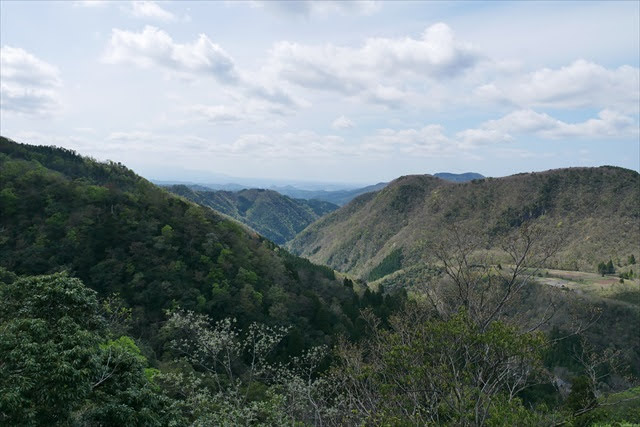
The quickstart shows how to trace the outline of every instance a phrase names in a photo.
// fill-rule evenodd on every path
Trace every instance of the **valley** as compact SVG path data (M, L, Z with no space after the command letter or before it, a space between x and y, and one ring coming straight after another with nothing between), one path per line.
M0 1L0 427L640 427L640 1L472 1L293 0L195 1L122 0Z
M472 405L499 424L548 425L563 422L638 420L637 378L640 374L640 338L635 327L640 321L637 230L640 224L639 173L619 168L576 168L458 182L427 175L401 177L374 191L363 193L341 207L325 201L294 199L269 190L210 191L203 187L157 187L119 163L95 161L63 148L24 145L3 137L0 141L0 326L0 354L7 362L0 365L0 387L0 420L10 424L21 418L38 425L53 416L81 424L123 422L143 425L224 424L303 425L345 425L399 419L418 424L438 424L444 416L452 426L474 416L464 405ZM462 406L452 411L441 406L463 386L471 395L456 397ZM430 390L407 402L404 389L420 385ZM480 392L482 381L496 381L495 391ZM419 408L432 410L408 418L402 411ZM451 360L450 348L468 349ZM60 372L87 372L72 377ZM54 408L45 404L58 395ZM461 368L463 378L450 377ZM476 417L470 425L486 425ZM501 403L484 401L488 395Z
M260 234L274 242L281 245L292 239L298 233L320 217L337 209L337 205L325 201L313 199L308 200L300 199L293 199L271 190L257 189L245 189L234 192L226 191L212 191L191 189L185 186L169 186L168 190L187 199L227 215L251 227Z

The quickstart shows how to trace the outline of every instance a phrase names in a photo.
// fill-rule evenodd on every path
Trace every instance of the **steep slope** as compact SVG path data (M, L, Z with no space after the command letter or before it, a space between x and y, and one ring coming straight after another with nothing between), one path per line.
M337 280L331 269L314 265L290 254L213 211L173 195L143 179L120 164L98 162L61 148L28 146L0 137L0 267L21 275L33 275L64 271L80 279L103 297L117 293L132 310L135 334L153 341L161 338L157 333L166 309L180 307L207 314L216 319L234 316L241 326L253 321L293 326L285 347L292 353L313 344L326 343L335 332L352 333L360 304L354 291Z
M304 228L324 215L337 209L338 206L328 202L317 200L311 200L293 199L271 190L255 189L248 189L235 192L227 191L198 191L181 185L168 187L168 190L176 194L180 195L201 205L206 206L230 216L248 225L262 235L276 243L282 244L291 239Z
M375 279L399 269L422 264L429 259L428 243L441 237L446 227L456 224L474 228L487 237L499 235L529 220L542 225L552 232L556 229L564 236L561 250L550 262L551 266L568 269L594 270L599 261L611 258L624 263L630 254L639 255L638 241L640 218L640 175L634 171L614 167L555 169L541 173L522 174L496 179L490 178L464 183L452 183L428 175L400 177L378 192L358 197L349 204L314 223L288 244L292 251L320 263L367 278Z

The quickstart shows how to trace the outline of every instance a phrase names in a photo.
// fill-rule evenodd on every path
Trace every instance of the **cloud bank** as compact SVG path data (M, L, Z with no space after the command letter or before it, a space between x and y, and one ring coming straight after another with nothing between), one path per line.
M39 116L45 116L53 114L59 110L60 106L58 89L62 84L58 69L54 66L36 57L23 49L4 45L0 50L0 108L4 111Z

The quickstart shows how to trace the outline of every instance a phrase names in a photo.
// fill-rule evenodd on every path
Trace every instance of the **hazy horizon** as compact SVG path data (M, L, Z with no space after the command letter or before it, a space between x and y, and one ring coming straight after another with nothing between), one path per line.
M62 146L102 160L115 160L150 179L194 181L193 177L221 176L288 182L318 182L363 185L385 182L407 174L476 172L493 177L565 167L612 165L640 171L640 2L191 2L115 2L93 1L59 2L0 2L1 82L0 133L19 142Z

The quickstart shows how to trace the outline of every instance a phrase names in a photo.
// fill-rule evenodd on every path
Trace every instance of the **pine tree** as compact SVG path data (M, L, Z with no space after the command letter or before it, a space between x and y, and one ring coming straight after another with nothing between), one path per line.
M597 267L597 269L598 273L602 275L604 277L607 272L607 266L604 262L600 262Z

